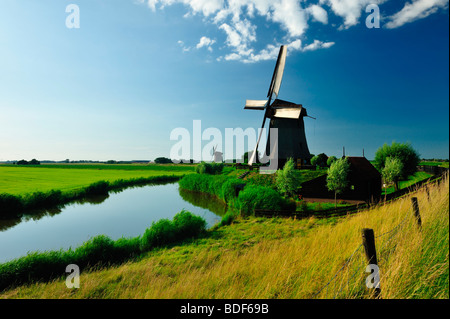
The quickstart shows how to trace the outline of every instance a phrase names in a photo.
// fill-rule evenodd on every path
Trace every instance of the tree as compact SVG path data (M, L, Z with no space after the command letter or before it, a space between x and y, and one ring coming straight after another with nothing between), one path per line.
M156 164L171 164L173 163L172 160L164 157L158 157L160 158L156 158L155 161Z
M334 156L330 156L327 161L327 166L330 167L331 167L331 165L338 159Z
M401 176L403 169L403 165L401 161L397 158L393 157L388 157L386 160L385 166L382 171L382 175L385 182L385 184L389 184L394 183L395 189L397 192L398 188L398 181ZM386 195L386 190L385 193Z
M276 184L277 188L281 193L286 194L291 196L294 195L298 188L299 184L299 179L295 167L294 161L291 157L286 163L282 169L277 172L276 180Z
M312 166L317 166L318 158L318 156L316 155L312 157L310 161Z
M392 145L385 144L377 150L374 161L374 165L381 173L384 169L387 157L395 158L399 159L403 166L401 178L405 179L409 176L415 173L420 162L420 157L416 150L415 151L409 143L401 143L393 142Z
M335 206L337 209L337 194L343 192L347 187L349 183L348 179L348 175L350 170L350 164L346 158L342 158L335 161L328 170L327 181L327 187L330 191L334 191L335 195Z
M40 161L36 160L37 159L32 159L29 163L29 165L40 165Z
M326 167L327 165L328 156L326 154L322 153L321 154L314 156L311 160L311 165L316 166L318 166L322 168Z

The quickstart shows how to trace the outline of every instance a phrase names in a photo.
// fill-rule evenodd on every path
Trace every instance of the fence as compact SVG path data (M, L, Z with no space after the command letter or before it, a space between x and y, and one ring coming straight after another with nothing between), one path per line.
M367 295L373 298L381 298L382 292L379 278L378 265L379 257L384 260L388 260L389 255L394 252L397 244L393 240L409 219L413 216L420 230L421 228L421 219L417 197L412 198L412 210L414 214L412 215L410 210L399 224L392 229L376 237L372 229L362 229L362 242L345 261L343 265L326 284L312 295L313 298L321 297L327 299L334 299L341 298L344 291L347 296L356 296ZM381 242L380 248L377 252L377 244ZM369 275L368 271L375 271ZM375 281L372 284L371 280Z

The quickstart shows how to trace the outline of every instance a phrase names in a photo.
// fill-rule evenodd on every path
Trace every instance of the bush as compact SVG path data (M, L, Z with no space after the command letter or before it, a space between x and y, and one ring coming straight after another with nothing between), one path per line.
M146 251L150 250L155 247L161 246L165 244L173 242L175 239L176 229L172 222L166 219L162 219L157 222L153 222L151 227L146 230L142 238L141 243L141 247L140 245L142 251Z
M227 203L231 203L235 201L236 199L236 187L239 185L243 184L242 180L236 179L232 179L230 178L223 183L221 189L221 193L220 198L226 202Z
M206 230L206 221L202 218L192 214L192 213L183 210L183 211L174 216L173 221L163 219L153 223L151 227L146 230L142 238L140 247L142 251L148 251L154 248L169 244L198 235Z
M195 169L196 173L201 174L205 174L214 175L221 174L223 170L224 166L224 164L222 163L209 163L203 162L199 164L198 164Z
M247 215L253 213L255 209L270 210L278 210L291 209L295 210L295 202L293 203L289 202L282 197L278 192L270 188L259 186L251 185L247 185L244 190L239 193L238 200L238 205L240 210L242 214Z
M192 237L198 235L206 230L206 221L202 218L191 213L187 211L183 210L183 211L174 216L173 222L176 232L176 237L180 240Z

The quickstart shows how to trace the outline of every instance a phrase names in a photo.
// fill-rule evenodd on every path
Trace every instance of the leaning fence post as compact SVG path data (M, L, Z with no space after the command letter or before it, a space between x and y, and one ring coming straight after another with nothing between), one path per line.
M420 213L419 209L418 200L416 197L413 197L412 200L412 204L414 213L417 223L419 227L420 230L422 225Z
M376 298L380 297L381 289L379 286L379 273L377 257L376 250L375 242L375 238L373 229L363 229L362 234L363 244L367 261L368 261L368 268L372 269L376 272L373 277L374 281L374 297ZM372 275L368 277L372 279ZM367 285L367 280L366 283Z
M430 192L428 186L429 185L425 185L425 189L427 194L428 202L430 202Z

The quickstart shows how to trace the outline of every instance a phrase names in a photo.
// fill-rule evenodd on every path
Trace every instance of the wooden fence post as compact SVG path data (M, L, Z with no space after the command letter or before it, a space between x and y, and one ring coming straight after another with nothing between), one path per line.
M378 265L375 242L375 238L373 229L363 229L362 231L363 247L364 245L365 254L368 264L378 266ZM375 287L374 293L374 297L377 298L379 297L381 292L381 288L378 286L379 287Z
M430 202L431 198L430 197L430 193L428 185L425 185L426 192L427 194L428 202Z
M419 227L420 230L421 228L422 223L419 209L418 200L416 197L413 197L412 200L412 204L414 213L417 223Z

